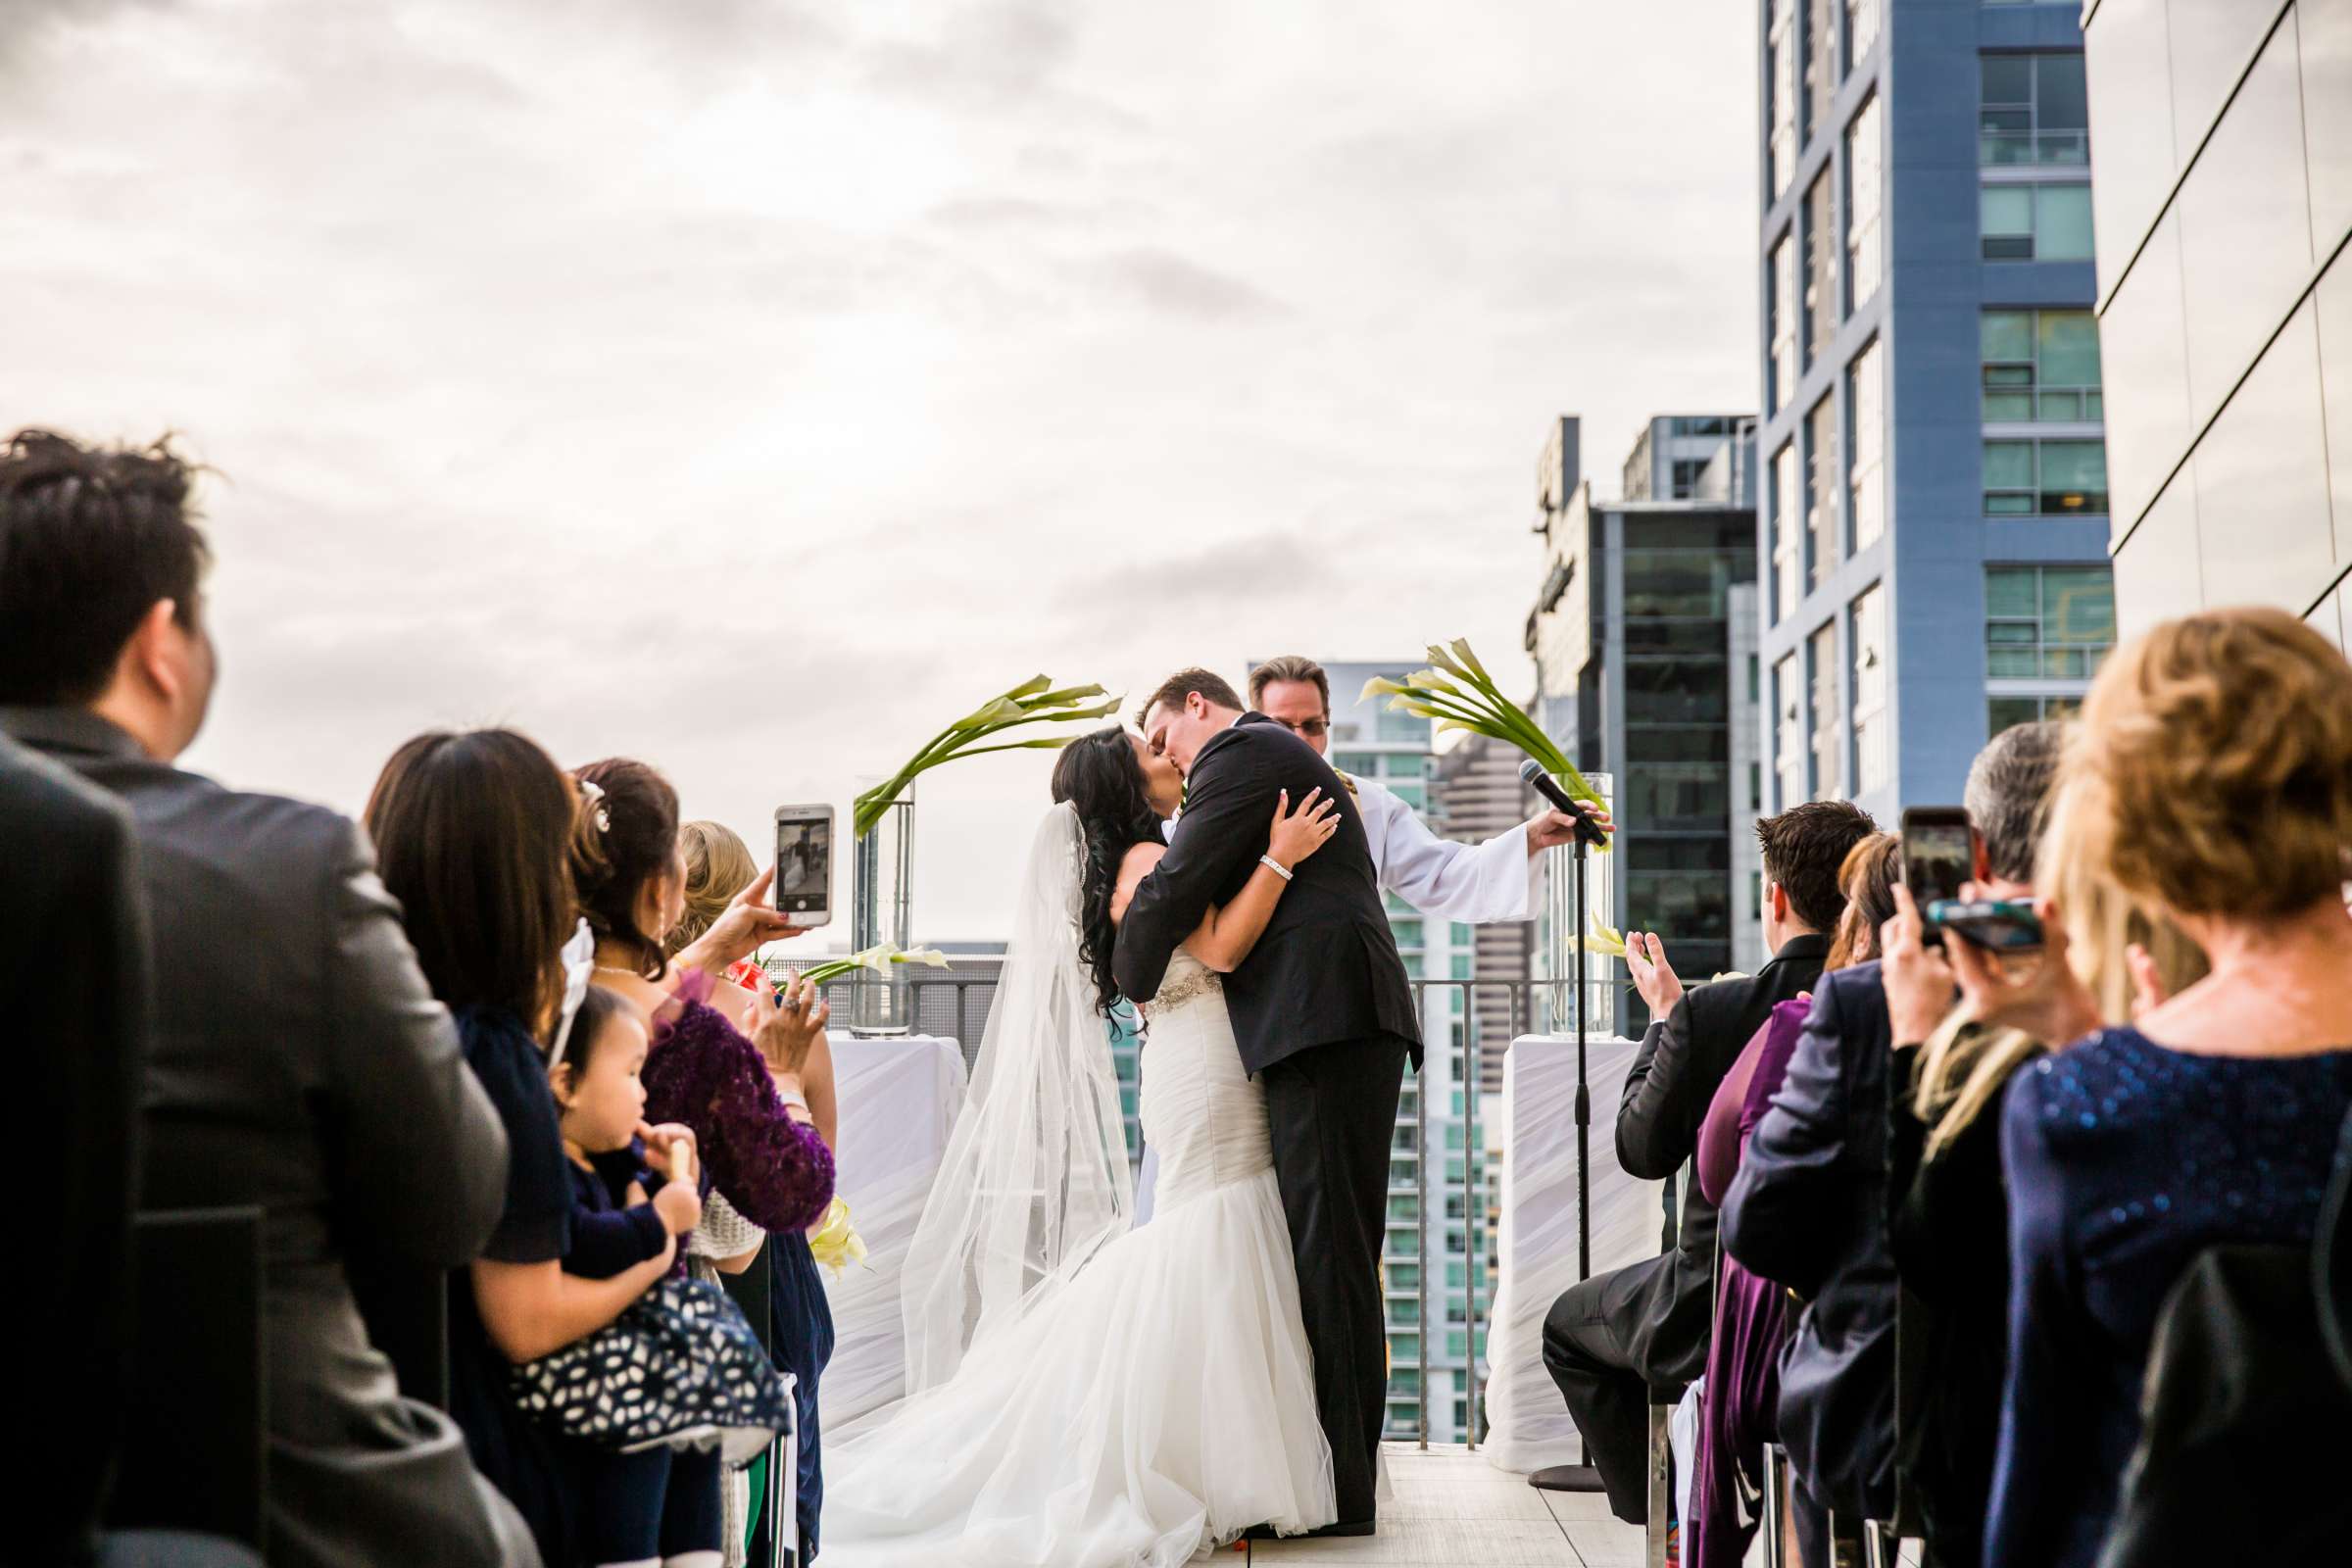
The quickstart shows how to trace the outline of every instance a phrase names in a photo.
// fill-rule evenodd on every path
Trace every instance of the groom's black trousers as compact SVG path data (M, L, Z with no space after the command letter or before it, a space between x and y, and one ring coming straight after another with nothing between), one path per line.
M1296 1260L1305 1335L1313 1356L1319 1417L1333 1455L1338 1520L1369 1522L1375 1517L1377 1456L1386 1406L1386 1327L1377 1270L1386 1227L1388 1175L1407 1045L1394 1036L1322 1044L1262 1069L1275 1169Z

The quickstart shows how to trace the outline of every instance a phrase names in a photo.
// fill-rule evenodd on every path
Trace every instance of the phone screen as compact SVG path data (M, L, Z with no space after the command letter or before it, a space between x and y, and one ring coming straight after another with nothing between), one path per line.
M830 859L832 824L829 818L778 819L777 824L773 901L778 911L786 914L827 910L831 881Z
M1935 901L1959 899L1963 882L1969 880L1972 863L1972 848L1969 825L1965 819L1905 820L1902 833L1905 884L1922 908Z

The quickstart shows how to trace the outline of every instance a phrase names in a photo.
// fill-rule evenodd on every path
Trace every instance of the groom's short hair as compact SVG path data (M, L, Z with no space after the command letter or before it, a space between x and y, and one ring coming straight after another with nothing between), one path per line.
M1137 723L1142 728L1146 714L1158 706L1181 707L1188 694L1198 693L1210 703L1237 711L1245 710L1245 705L1231 684L1208 669L1195 667L1178 671L1152 694L1138 710Z

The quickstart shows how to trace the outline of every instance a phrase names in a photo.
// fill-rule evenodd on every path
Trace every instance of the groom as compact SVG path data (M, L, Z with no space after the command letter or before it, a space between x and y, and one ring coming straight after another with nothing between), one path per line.
M1390 1153L1405 1058L1421 1056L1415 1004L1384 911L1362 817L1346 786L1313 748L1262 713L1246 712L1230 684L1203 669L1172 676L1147 703L1140 721L1147 741L1187 777L1185 806L1167 855L1138 888L1119 931L1113 968L1124 995L1145 1000L1156 993L1173 951L1198 927L1210 906L1231 902L1257 869L1280 795L1298 803L1314 790L1340 807L1340 829L1327 846L1299 864L1250 956L1225 980L1225 993L1243 1063L1264 1087L1275 1169L1292 1240L1321 1422L1332 1450L1338 1518L1327 1534L1372 1534L1378 1450L1385 1405L1385 1330L1377 1273L1384 1229Z

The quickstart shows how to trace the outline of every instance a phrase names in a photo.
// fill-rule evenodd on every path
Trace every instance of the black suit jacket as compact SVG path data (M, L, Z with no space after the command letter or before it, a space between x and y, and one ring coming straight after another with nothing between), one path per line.
M1781 1358L1780 1438L1818 1497L1838 1511L1888 1519L1893 1507L1896 1277L1886 1232L1890 1025L1877 961L1824 975L1779 1094L1751 1136L1723 1210L1725 1250L1753 1273L1791 1288L1809 1300Z
M1 708L0 728L119 798L135 818L156 982L142 1111L144 1206L260 1205L265 1214L271 1564L324 1565L394 1560L488 1566L503 1554L460 1433L444 1417L400 1399L389 1362L370 1343L342 1265L358 1239L414 1264L452 1269L478 1255L506 1202L507 1135L495 1109L463 1056L453 1021L425 984L363 830L331 810L280 798L235 792L149 758L120 729L84 710Z
M1279 796L1286 789L1294 808L1316 788L1339 805L1340 827L1331 841L1298 865L1262 936L1224 985L1243 1062L1251 1074L1303 1050L1340 1041L1388 1037L1406 1042L1419 1061L1419 1028L1410 986L1388 923L1364 827L1353 797L1322 756L1266 716L1252 711L1203 746L1189 772L1185 807L1165 858L1140 884L1122 922L1114 956L1114 973L1125 996L1147 1001L1157 991L1175 949L1197 929L1209 908L1237 897L1258 866Z
M0 865L9 893L0 903L0 988L17 1049L9 1053L24 1125L38 1132L43 1192L63 1203L41 1227L46 1263L16 1275L20 1308L31 1314L18 1396L47 1430L23 1452L22 1495L38 1501L18 1519L27 1562L88 1562L124 1410L133 1301L130 1224L136 1177L138 1095L148 1027L147 932L131 818L118 803L69 772L0 737Z
M1669 1181L1695 1155L1699 1127L1713 1099L1740 1053L1776 1004L1813 987L1827 953L1828 939L1810 934L1792 938L1754 976L1693 986L1664 1019L1649 1025L1624 1086L1615 1131L1619 1163L1631 1176ZM1650 1382L1663 1390L1686 1384L1703 1373L1712 1325L1717 1211L1692 1181L1684 1196L1676 1249L1628 1309L1638 1321L1619 1327Z

